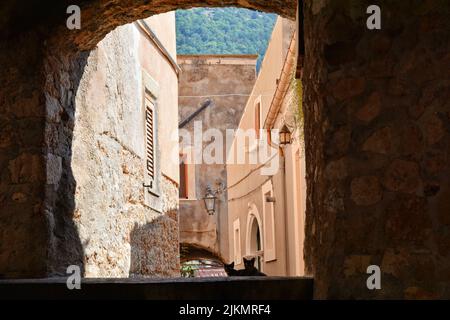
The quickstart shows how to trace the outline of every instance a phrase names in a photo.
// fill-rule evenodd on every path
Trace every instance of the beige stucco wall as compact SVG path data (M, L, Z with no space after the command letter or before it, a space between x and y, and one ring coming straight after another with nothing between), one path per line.
M136 24L129 24L118 28L106 36L91 53L76 95L76 114L73 144L72 169L76 184L74 220L83 246L85 275L89 277L126 277L130 275L171 276L179 274L177 209L178 205L178 165L169 161L169 149L176 146L176 142L170 142L170 133L177 135L177 75L168 62L149 40ZM161 180L161 213L148 206L144 195L148 192L143 188L145 155L144 110L144 91L145 81L144 72L154 79L158 91L157 108L159 145L166 147L159 150L162 175ZM147 23L152 27L160 40L175 58L175 23L174 12L148 18Z
M304 144L303 135L295 120L295 108L298 108L298 101L294 96L295 89L290 85L281 105L278 115L275 120L273 128L281 130L284 125L288 126L292 133L292 142L284 147L282 155L284 164L282 170L284 170L284 194L286 223L285 228L287 271L286 275L305 275L305 269L303 251L305 230L306 186Z
M229 218L230 250L229 261L236 261L234 252L234 225L239 222L240 228L241 257L255 254L248 245L250 240L249 223L251 215L258 215L260 223L262 247L265 257L261 270L268 275L304 275L303 253L305 188L304 175L304 160L302 143L297 132L292 135L296 137L291 145L278 149L278 163L279 167L275 174L269 176L261 175L261 171L257 169L260 164L234 164L230 162L227 166L227 182L229 186L234 186L228 191L229 199ZM254 129L255 119L255 104L261 100L261 124L264 123L275 92L292 38L295 26L292 22L279 18L275 26L262 67L251 96L248 101L239 126L243 130ZM289 89L282 102L280 110L271 129L281 129L285 123L293 124L295 103L292 97L292 93ZM263 194L268 190L270 183L275 201L273 204L275 241L274 254L276 259L270 258L264 244L268 243L270 222L269 207ZM231 147L237 151L238 146L236 138ZM245 152L249 153L253 148L247 144ZM243 263L238 263L237 268L243 268Z
M207 99L211 99L211 105L189 122L183 129L192 134L196 120L202 124L203 132L209 129L216 129L225 137L226 130L237 128L248 97L256 80L256 64L257 56L249 55L180 55L177 60L181 68L179 91L179 115L180 121L186 119L200 107ZM203 200L208 184L215 191L221 182L226 187L226 142L222 150L223 156L221 163L209 164L205 162L194 164L195 168L190 171L195 174L189 177L189 191L191 198L187 200L180 199L180 242L187 244L192 244L207 249L221 257L228 257L228 239L227 192L219 194L215 214L210 216L206 211ZM203 151L212 141L205 136L201 147ZM182 141L182 148L185 152L189 150L190 145Z

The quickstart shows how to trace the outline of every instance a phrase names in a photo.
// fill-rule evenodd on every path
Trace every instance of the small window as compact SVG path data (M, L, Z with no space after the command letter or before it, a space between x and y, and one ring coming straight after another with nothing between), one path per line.
M158 137L158 106L159 86L144 70L143 73L142 120L142 124L143 136L142 134L143 148L142 159L143 165L144 179L143 183L144 189L144 201L145 205L158 212L162 212L163 206L161 195L161 176L160 157Z
M186 159L186 155L182 154L180 156L180 179L179 198L182 199L188 199L189 195L189 186L188 184L189 180L189 176L188 167Z
M262 258L264 255L261 239L261 232L260 227L258 221L256 217L252 215L252 218L248 221L250 221L250 233L249 237L250 245L250 249L248 253L246 254L249 256L256 257L256 266L259 271L262 271Z
M179 189L179 199L185 199L194 200L196 197L196 193L195 191L196 187L195 183L196 177L196 167L194 163L192 163L192 154L193 150L189 147L183 147L180 153L179 158L180 156L179 163L179 174L180 178Z
M267 142L268 146L271 146L272 144L272 142L271 129L267 129Z
M145 123L146 147L146 172L149 179L149 191L152 191L154 189L155 181L155 171L156 173L155 164L155 111L155 107L154 103L151 98L147 97L146 100Z
M255 126L256 138L258 139L260 138L261 122L261 103L260 101L256 103L255 108Z

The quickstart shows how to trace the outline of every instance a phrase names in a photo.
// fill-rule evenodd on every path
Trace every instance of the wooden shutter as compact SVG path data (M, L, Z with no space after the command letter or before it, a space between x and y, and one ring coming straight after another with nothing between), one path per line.
M258 102L255 107L255 124L256 138L259 139L260 137L260 122L261 122L260 118L261 108L261 104Z
M154 127L155 123L154 118L155 118L154 111L154 106L151 101L147 100L146 105L146 168L147 174L150 179L150 184L152 185L155 178L155 134Z
M187 199L188 197L188 167L186 163L185 155L181 155L180 168L180 183L179 194L179 198L183 199Z
M270 147L272 143L271 130L272 129L267 129L267 142L269 147Z

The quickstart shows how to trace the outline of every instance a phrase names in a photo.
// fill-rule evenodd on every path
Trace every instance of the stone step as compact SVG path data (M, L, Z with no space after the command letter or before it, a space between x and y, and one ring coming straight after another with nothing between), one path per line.
M68 290L65 278L29 279L13 280L0 280L0 299L134 299L157 300L311 300L313 296L313 279L306 277L227 277L223 278L180 278L160 279L138 278L122 278L118 279L106 278L99 279L91 278L82 279L80 290Z

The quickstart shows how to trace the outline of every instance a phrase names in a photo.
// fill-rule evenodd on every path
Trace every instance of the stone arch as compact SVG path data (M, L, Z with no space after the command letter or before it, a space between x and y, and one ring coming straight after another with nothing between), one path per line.
M199 245L190 243L180 243L180 249L181 253L180 258L181 263L191 260L204 259L217 261L223 264L227 261L218 253L214 252L209 249Z
M382 30L368 32L365 26L367 1L326 1L304 0L305 67L303 71L305 147L308 195L307 200L305 251L307 273L315 276L315 296L321 298L404 298L449 298L448 280L450 237L447 230L450 187L450 172L445 160L450 157L448 121L448 75L441 70L449 70L448 42L442 40L447 38L450 1L377 1L383 12ZM0 176L0 277L41 277L66 274L62 266L69 264L82 265L82 245L73 222L73 194L76 186L70 167L74 96L89 50L113 28L134 20L176 8L195 6L238 6L275 12L294 18L295 0L203 0L195 1L143 0L129 1L109 0L61 1L44 3L40 0L4 1L0 5L0 66L0 107ZM379 263L389 268L390 286L376 292L369 291L359 282L366 263ZM76 3L87 9L83 31L70 33L64 28L66 6ZM399 182L398 173L413 182L414 193Z
M83 247L73 220L75 204L74 199L76 184L71 167L73 130L75 113L75 97L90 51L109 32L118 26L144 18L176 9L185 9L195 7L223 7L234 6L276 13L291 18L295 17L296 1L234 0L216 0L184 1L158 0L148 1L140 0L124 5L122 1L115 0L103 1L59 1L55 3L45 3L35 0L25 1L12 1L0 4L0 14L8 16L0 22L0 37L8 41L0 44L0 63L11 71L0 74L2 105L9 106L2 110L2 128L22 127L20 134L24 139L9 142L3 150L7 156L6 163L12 162L12 168L25 174L2 179L3 185L11 194L30 194L25 202L9 200L5 209L14 217L1 228L10 231L7 236L15 243L3 249L8 253L8 262L0 263L0 275L7 277L42 277L50 275L64 275L67 264L83 265ZM82 13L80 30L70 30L66 28L67 6L78 3Z

